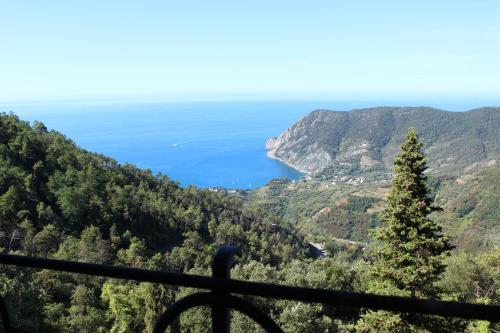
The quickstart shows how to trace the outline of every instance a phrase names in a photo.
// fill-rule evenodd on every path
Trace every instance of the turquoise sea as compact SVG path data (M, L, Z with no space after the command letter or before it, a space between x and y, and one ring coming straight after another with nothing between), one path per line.
M58 130L87 150L108 155L123 163L127 162L157 172L161 172L185 186L190 184L202 187L218 186L247 189L259 187L274 178L285 177L296 179L303 175L299 172L266 156L265 143L269 137L278 135L302 116L315 109L322 108L340 110L390 104L383 101L352 102L318 101L251 101L232 102L156 103L106 103L102 102L84 103L48 103L0 104L0 112L14 111L21 119L32 121L37 120L44 122L48 128ZM436 105L447 109L465 110L475 105ZM416 102L405 104L422 105ZM392 103L400 106L405 103Z

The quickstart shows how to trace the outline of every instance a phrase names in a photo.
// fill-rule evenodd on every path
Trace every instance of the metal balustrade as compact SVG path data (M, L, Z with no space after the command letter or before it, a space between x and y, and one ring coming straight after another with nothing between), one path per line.
M236 280L230 279L230 270L239 251L236 247L224 246L217 251L212 264L212 277L170 272L164 272L103 265L4 254L0 254L0 264L36 268L139 281L173 285L208 290L190 295L175 302L157 320L153 333L162 333L185 311L196 306L210 306L212 311L212 332L230 332L230 310L236 310L248 316L268 332L282 332L278 325L266 314L250 303L234 294L289 300L312 303L320 303L328 305L391 311L406 313L415 313L500 322L500 306L431 300L405 297L389 296L310 288L296 287ZM14 323L10 322L7 309L0 295L0 313L5 333L25 331L13 328Z

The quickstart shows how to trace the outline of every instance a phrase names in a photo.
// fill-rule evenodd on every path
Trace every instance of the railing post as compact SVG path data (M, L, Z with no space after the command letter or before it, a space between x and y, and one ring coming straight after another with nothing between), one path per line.
M10 320L9 317L7 309L3 300L2 296L0 294L0 314L2 322L3 330L3 331L7 333L11 332Z
M215 254L212 264L212 276L217 278L230 279L230 271L235 261L235 258L240 252L239 248L232 246L221 246ZM221 333L230 333L230 314L229 309L222 304L214 304L212 307L212 332ZM214 291L214 295L227 295L227 293L218 291Z

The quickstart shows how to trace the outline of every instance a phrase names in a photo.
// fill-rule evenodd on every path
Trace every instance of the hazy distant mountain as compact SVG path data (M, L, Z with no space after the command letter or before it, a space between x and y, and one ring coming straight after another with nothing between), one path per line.
M377 107L379 108L362 109L345 112L317 110L302 118L277 137L270 138L266 144L269 156L280 160L297 169L311 173L329 172L333 173L341 167L351 172L375 171L390 172L394 158L409 127L416 127L422 139L426 144L425 151L428 156L429 172L439 175L459 175L465 173L478 166L497 164L500 156L500 108L484 108L463 112L451 112L425 107Z

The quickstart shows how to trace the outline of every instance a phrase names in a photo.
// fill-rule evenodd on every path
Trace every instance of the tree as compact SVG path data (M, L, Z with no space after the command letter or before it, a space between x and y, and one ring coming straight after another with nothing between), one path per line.
M447 269L442 275L439 285L442 289L445 298L451 300L487 304L496 304L500 303L500 249L496 248L486 253L483 253L476 257L472 257L464 252L454 255L447 259ZM494 332L500 330L500 323L492 323L485 321L462 321L463 326L461 331L466 331L468 325L468 332Z
M440 225L429 218L429 214L441 209L433 205L433 199L426 184L425 165L426 161L422 149L422 145L414 128L410 128L400 151L395 160L395 173L385 209L381 217L381 226L374 231L374 238L380 242L374 253L374 261L371 267L372 280L370 291L378 293L416 297L434 298L438 293L435 283L445 268L443 261L452 247L448 238L442 235L442 229ZM398 327L410 327L407 323L413 323L418 325L416 317L383 314L371 312L364 316L358 328L372 325L379 328L388 328L392 331L398 331ZM385 321L386 325L378 321Z
M102 235L100 231L96 226L90 225L83 230L80 237L78 256L79 259L85 262L94 263L107 263L111 258L110 249L110 245L108 240L103 239Z
M45 291L41 287L32 269L5 265L0 270L0 294L4 301L8 311L11 323L16 327L31 331L39 329L43 304L46 300L45 295ZM4 332L1 328L0 332Z
M133 281L121 281L111 279L104 283L101 296L107 307L108 318L112 320L111 332L152 332L155 324L160 315L174 302L175 298L174 290L170 287L164 284L140 283ZM161 254L156 254L144 263L145 268L152 270L166 270L167 268ZM128 251L128 255L129 259L137 254L135 250L139 241L135 238L134 243ZM140 260L146 259L140 255ZM138 260L132 260L133 263Z
M35 253L41 256L46 257L50 254L49 253L57 251L61 238L59 233L53 224L48 224L43 227L42 231L41 231L34 236L32 242L34 247Z
M86 287L82 285L78 285L74 290L71 299L71 306L69 309L69 315L67 319L67 332L81 332L83 333L106 332L105 323L105 311L99 307L98 299L95 294L95 290Z

